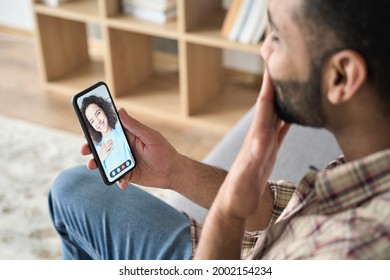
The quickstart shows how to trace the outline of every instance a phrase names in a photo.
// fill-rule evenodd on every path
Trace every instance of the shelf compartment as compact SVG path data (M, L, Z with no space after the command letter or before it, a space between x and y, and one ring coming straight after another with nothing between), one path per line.
M208 103L204 105L201 111L191 116L191 121L195 124L212 129L223 133L227 133L255 103L257 99L259 90L255 88L238 86L239 85L225 85L218 95L208 101Z
M104 65L102 57L90 51L90 43L87 37L86 23L40 14L36 14L36 22L39 32L38 40L40 55L41 76L46 89L62 92L74 93L86 87L99 80L104 80Z
M213 47L202 44L196 44L188 42L183 45L183 61L182 68L187 70L183 73L183 90L185 98L186 108L186 114L191 116L203 111L206 104L216 96L220 95L226 85L231 82L224 68L223 61L223 53L224 49L217 47ZM253 88L258 91L259 84L254 85L252 82L247 84L244 83L239 86ZM258 74L252 74L251 77ZM262 73L258 73L259 77Z
M218 8L213 14L207 18L197 25L197 27L186 33L185 37L188 42L201 44L213 47L223 48L233 50L256 54L259 54L260 50L261 44L244 44L234 41L229 40L222 36L221 32L222 24L226 14L226 12Z
M33 6L34 12L38 13L56 17L61 18L79 21L100 22L100 14L98 2L97 0L81 0L77 1L66 2L57 7L52 7L39 3L35 3Z
M119 97L128 94L129 90L134 88L148 80L153 73L153 48L152 37L142 34L130 32L108 27L106 30L107 34L109 55L111 58L110 63L107 65L110 73L108 79L115 96Z
M138 86L128 90L126 95L119 96L116 100L119 105L125 107L128 111L130 115L133 112L153 116L159 119L164 119L172 121L177 121L182 118L180 107L179 79L177 73L161 72L157 72L150 76L148 80Z
M184 23L184 32L191 32L197 29L206 21L207 21L215 15L213 14L221 14L222 8L222 0L180 0L185 2L183 4L182 7L184 15L183 19Z
M207 123L208 122L220 127L223 129L232 126L255 102L260 87L260 83L253 83L253 80L245 84L244 79L231 78L223 65L223 48L212 47L201 44L186 43L184 46L185 60L187 73L184 73L187 80L183 78L184 82L185 104L186 114L195 121Z
M160 117L165 117L165 115L170 115L177 119L181 114L180 104L179 75L179 68L165 69L156 64L156 55L152 36L109 27L107 28L108 48L111 59L108 65L108 80L114 96L122 104L131 110L139 111Z
M250 53L259 54L261 44L244 44L229 40L222 36L221 31L226 12L222 7L222 1L218 0L186 0L185 5L185 40L192 43L206 45L212 47L222 48L245 52Z
M105 81L104 68L104 63L101 61L97 61L91 60L79 66L72 71L67 75L53 81L49 81L45 83L45 87L47 91L53 92L57 92L68 96L72 96L77 93L94 84L99 81Z

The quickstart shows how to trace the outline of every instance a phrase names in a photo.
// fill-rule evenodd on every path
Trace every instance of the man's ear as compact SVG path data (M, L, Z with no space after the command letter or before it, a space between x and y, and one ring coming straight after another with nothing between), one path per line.
M325 82L327 91L327 97L330 103L335 104L340 104L352 99L366 81L367 77L367 66L363 57L358 53L352 50L343 50L333 55L328 62L327 73Z

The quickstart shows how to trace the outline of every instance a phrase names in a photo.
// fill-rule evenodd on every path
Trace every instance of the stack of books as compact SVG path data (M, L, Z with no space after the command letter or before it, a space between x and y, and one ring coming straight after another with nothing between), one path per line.
M73 1L71 0L41 0L40 2L46 5L53 7L57 7L61 5L63 3Z
M122 11L125 15L129 15L140 19L162 24L172 19L176 18L176 11L177 9L176 0L121 0L122 7Z
M246 44L258 44L265 33L267 26L267 0L232 0L224 20L221 32L224 37L232 41L237 41Z

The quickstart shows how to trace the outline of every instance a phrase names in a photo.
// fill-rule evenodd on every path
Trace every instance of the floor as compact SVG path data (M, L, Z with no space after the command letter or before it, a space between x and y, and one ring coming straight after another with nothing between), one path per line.
M81 130L69 101L66 97L43 91L40 85L40 81L37 57L35 43L33 38L19 35L0 33L0 114L14 118L70 132L81 134ZM161 132L172 144L178 151L190 157L201 161L223 136L222 134L214 131L200 129L199 127L194 127L165 122L148 117L143 117L140 121Z

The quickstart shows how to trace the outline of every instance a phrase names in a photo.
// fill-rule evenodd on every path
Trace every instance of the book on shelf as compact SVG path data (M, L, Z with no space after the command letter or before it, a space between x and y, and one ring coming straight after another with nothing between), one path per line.
M268 25L267 6L267 1L262 1L263 3L263 13L259 22L258 28L256 30L253 37L252 38L251 44L255 44L259 43L266 33Z
M254 0L254 2L247 19L246 20L239 35L238 41L242 43L247 44L258 43L265 31L266 26L267 12L267 5L266 1L262 0Z
M246 44L255 44L259 42L264 35L267 25L267 0L233 0L226 14L221 31L222 36L232 41L237 41Z
M122 0L122 11L125 15L129 15L140 19L149 21L157 23L165 23L170 20L176 17L176 1L168 0L146 0L142 1L138 0Z
M225 37L227 37L231 29L240 7L241 3L244 0L233 0L232 3L231 3L226 15L222 26L222 35Z
M227 38L232 41L237 41L242 30L247 19L254 1L260 1L258 0L243 0L241 4L240 5L239 9L233 23L231 29L228 34Z
M72 0L41 0L40 2L43 4L53 7L57 7L64 3L74 1Z

